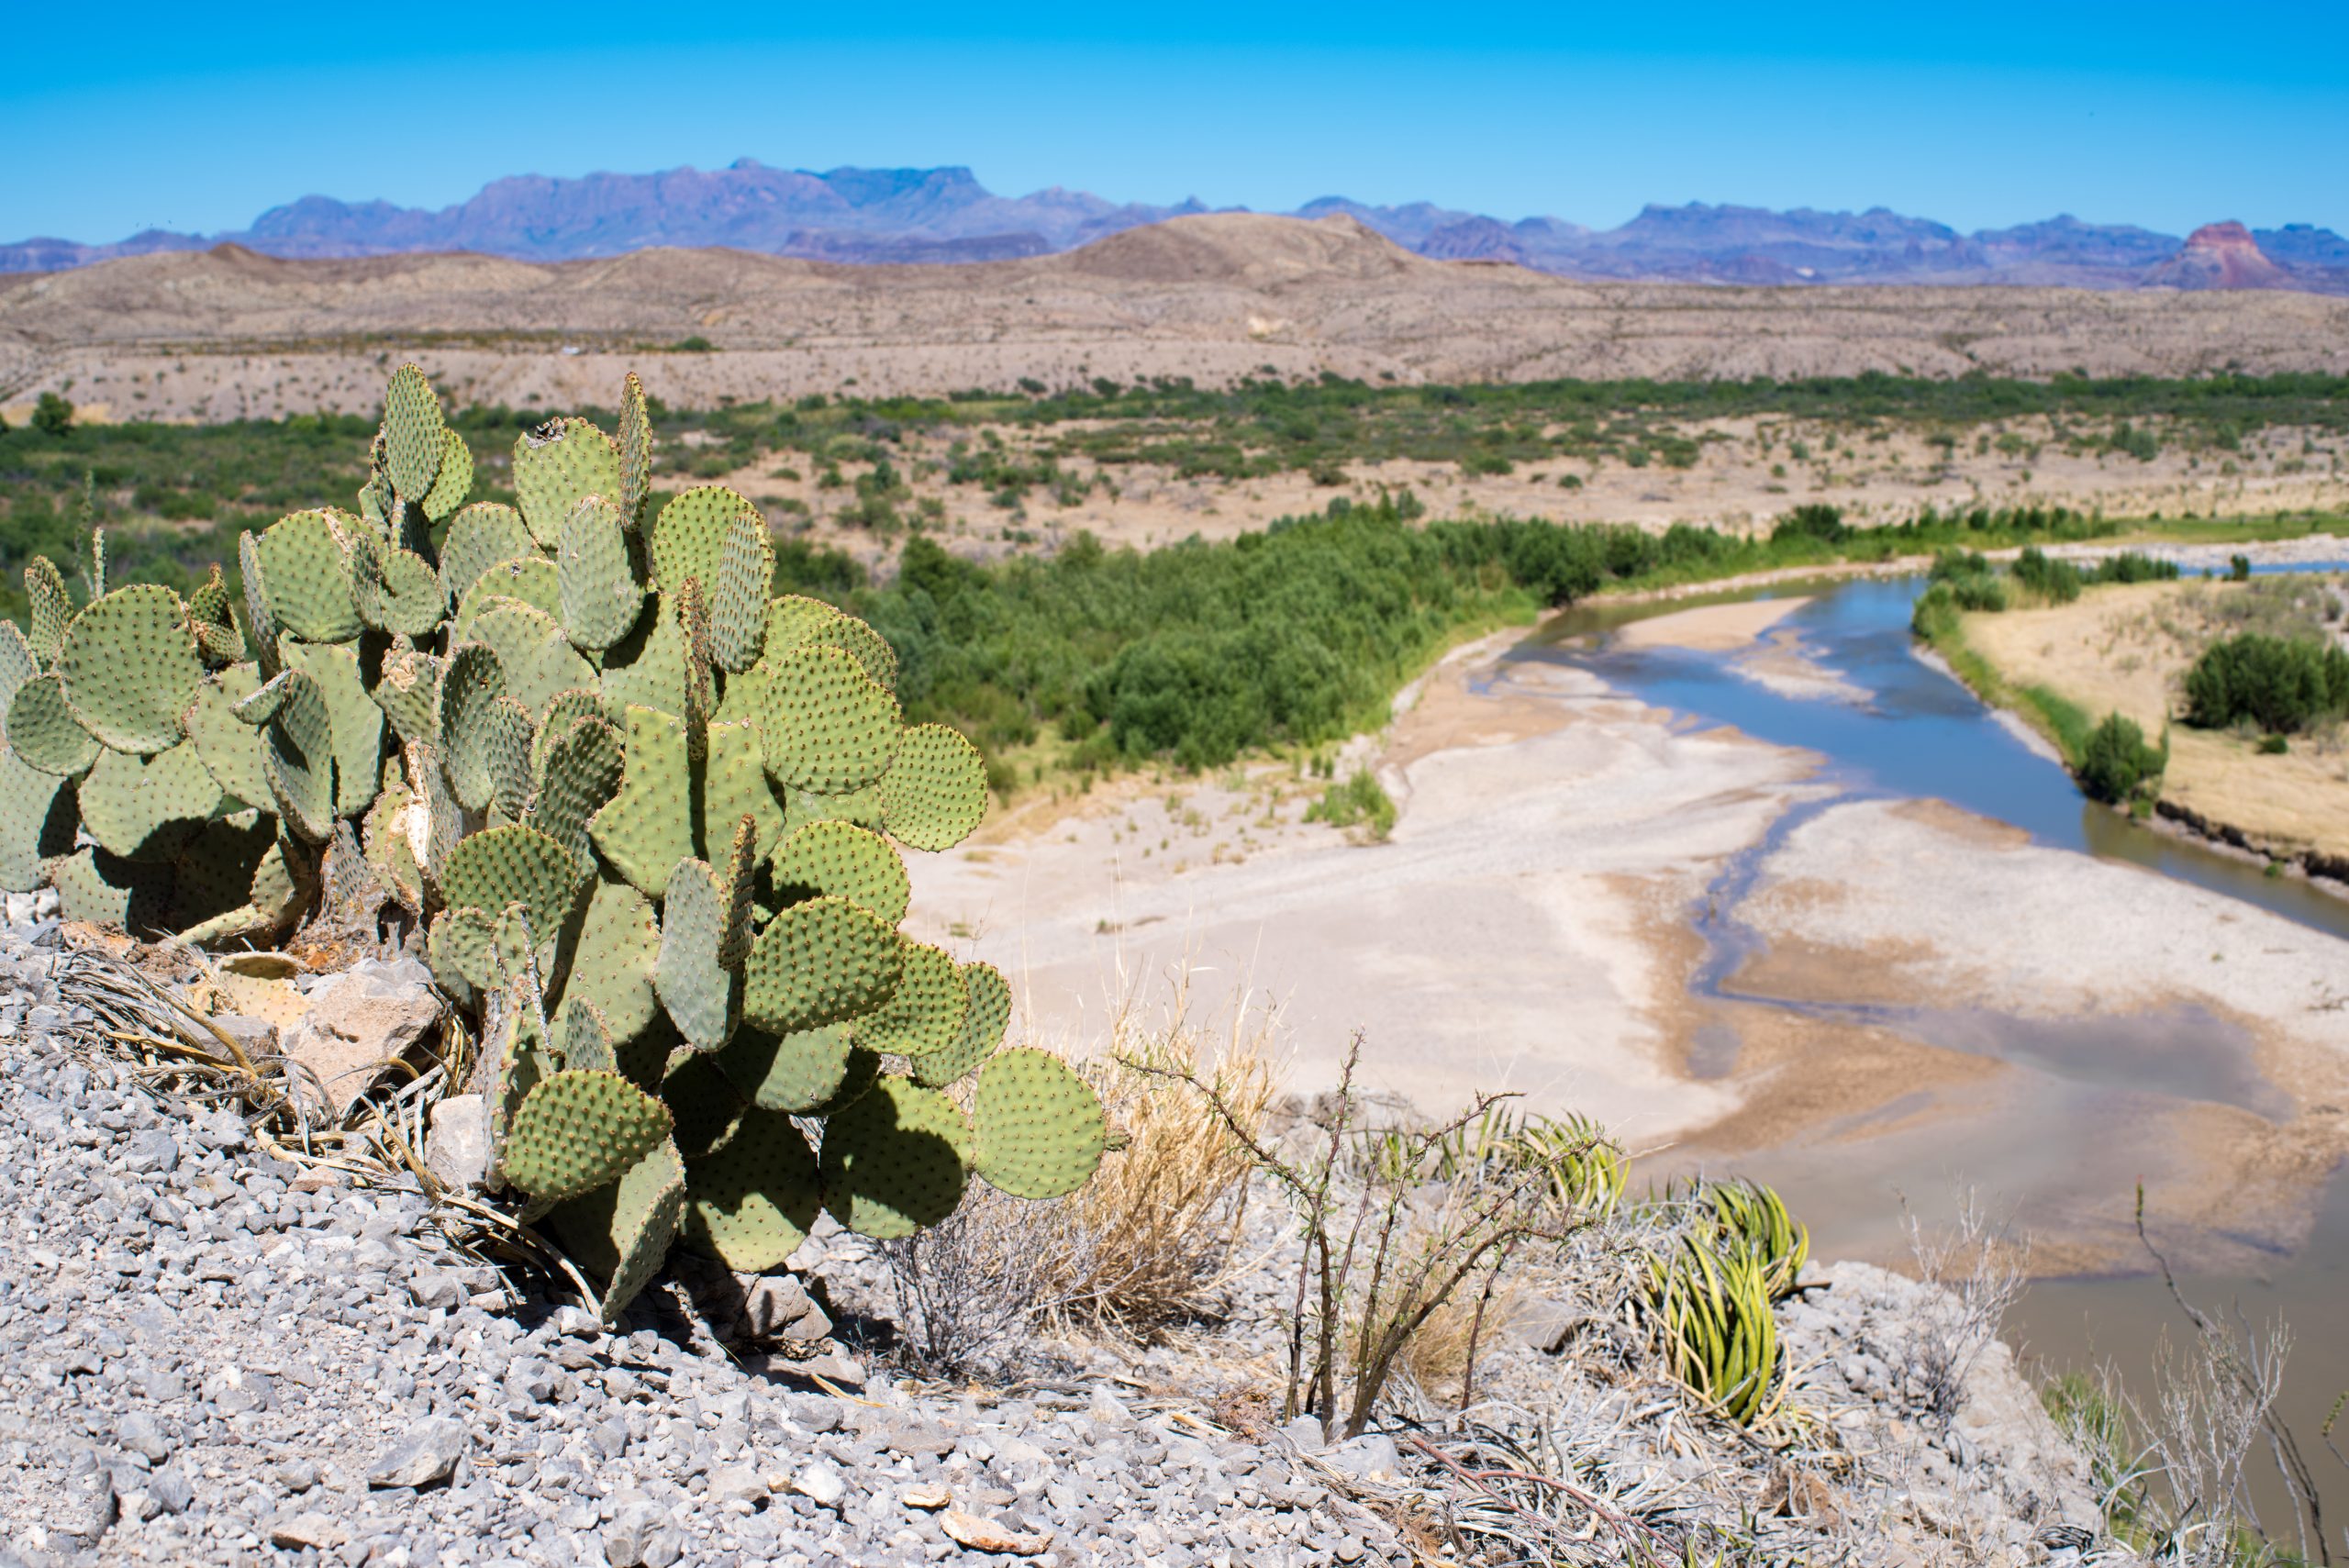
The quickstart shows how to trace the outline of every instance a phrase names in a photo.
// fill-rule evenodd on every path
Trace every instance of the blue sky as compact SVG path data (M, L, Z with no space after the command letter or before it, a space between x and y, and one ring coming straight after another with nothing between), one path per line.
M8 28L14 62L0 104L17 133L0 173L0 240L39 234L107 240L150 225L208 231L242 227L265 206L308 193L440 206L499 175L718 165L744 154L784 166L966 164L1007 195L1060 183L1117 198L1284 208L1329 193L1380 203L1424 198L1511 217L1537 212L1611 227L1650 201L1893 208L1974 229L2068 212L2177 231L2220 217L2349 227L2349 5L1995 4L1937 8L1883 4L1471 6L1197 3L1174 8L1051 4L999 10L915 1L881 7L563 5L168 7L131 4L27 6Z

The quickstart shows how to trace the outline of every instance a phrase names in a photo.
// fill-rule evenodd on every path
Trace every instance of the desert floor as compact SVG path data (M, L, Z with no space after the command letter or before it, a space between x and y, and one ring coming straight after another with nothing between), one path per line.
M1595 1114L1640 1151L1651 1175L1710 1163L1773 1179L1844 1248L1897 1252L1899 1193L1935 1200L1960 1180L2009 1198L2053 1273L2118 1265L2129 1256L2132 1185L2142 1174L2156 1210L2193 1226L2192 1260L2215 1265L2293 1240L2307 1227L2316 1188L2349 1141L2349 1032L2340 942L2247 906L2130 867L2031 845L2019 832L1934 802L1840 803L1803 822L1768 856L1741 914L1768 942L1714 1001L1690 994L1706 947L1691 920L1720 868L1793 806L1829 795L1809 754L1675 723L1577 669L1498 662L1506 636L1458 651L1417 688L1371 757L1403 807L1390 841L1375 845L1300 818L1311 784L1271 764L1191 782L1124 781L992 823L977 843L914 865L918 934L1003 966L1019 999L1016 1028L1057 1042L1097 1048L1119 1014L1153 1019L1176 1004L1211 1029L1268 1018L1297 1091L1327 1086L1357 1030L1368 1084L1433 1112L1487 1089L1520 1091L1529 1108ZM1639 636L1801 660L1753 606L1685 610L1646 624Z

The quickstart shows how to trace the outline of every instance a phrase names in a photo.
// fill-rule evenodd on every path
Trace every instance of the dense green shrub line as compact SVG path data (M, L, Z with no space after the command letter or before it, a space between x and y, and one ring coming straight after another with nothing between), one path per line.
M2269 734L2288 735L2349 714L2349 652L2330 641L2245 632L2214 642L2200 654L2186 676L2187 721L2199 727L2223 728L2244 721Z

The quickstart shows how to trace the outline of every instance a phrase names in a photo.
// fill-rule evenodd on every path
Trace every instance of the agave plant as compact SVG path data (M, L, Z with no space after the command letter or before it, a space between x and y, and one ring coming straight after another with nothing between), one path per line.
M952 1212L972 1173L1015 1196L1052 1198L1084 1184L1108 1140L1099 1100L1047 1053L1000 1050L1011 998L1001 974L904 936L909 884L899 850L942 851L974 829L987 804L982 759L951 728L902 721L891 647L864 623L811 598L771 595L773 542L755 506L725 486L689 487L654 506L652 432L641 384L627 378L617 434L570 417L523 433L512 454L518 506L472 502L474 460L415 365L394 374L357 510L301 510L239 541L242 618L218 570L186 599L158 584L107 586L102 537L94 540L81 608L46 559L27 568L30 635L0 622L0 887L57 886L67 917L210 944L276 938L305 918L404 928L480 1029L495 1184L511 1189L610 1280L601 1306L615 1318L679 1237L743 1271L772 1268L796 1248L821 1207L866 1236L904 1236Z

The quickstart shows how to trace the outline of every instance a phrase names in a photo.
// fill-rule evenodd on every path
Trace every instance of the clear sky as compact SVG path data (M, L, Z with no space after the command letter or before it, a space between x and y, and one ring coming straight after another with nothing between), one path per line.
M242 227L266 206L309 193L438 207L501 175L719 165L744 154L781 166L969 164L990 189L1015 195L1056 183L1122 199L1285 208L1329 193L1380 203L1424 198L1511 218L1539 212L1609 228L1652 201L1898 209L1971 229L2069 213L2180 232L2214 218L2349 228L2349 4L2043 3L1676 5L1184 4L757 6L569 0L457 7L385 0L295 6L28 1L8 20L0 241L40 234L104 241L150 225L208 232Z

